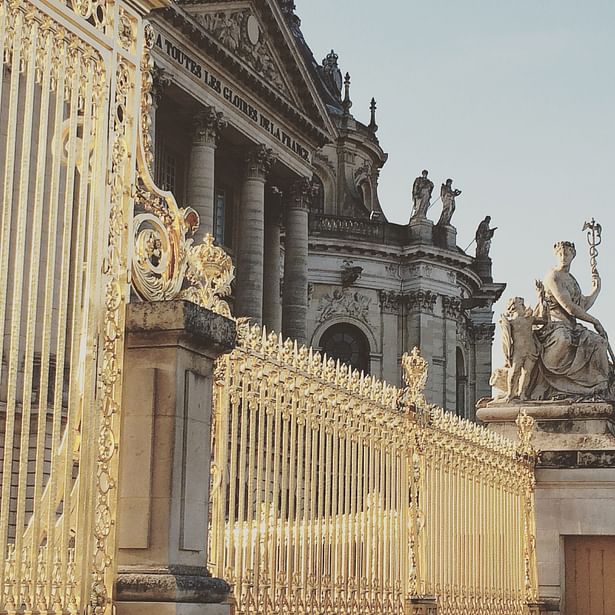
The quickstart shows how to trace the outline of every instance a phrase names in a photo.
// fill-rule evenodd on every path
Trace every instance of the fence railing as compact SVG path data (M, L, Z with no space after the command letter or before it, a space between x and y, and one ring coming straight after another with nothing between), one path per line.
M422 395L427 366L417 353L404 358L408 386L403 390L358 373L315 352L256 327L242 326L238 347L231 355L221 358L216 369L210 557L211 571L232 581L240 614L374 613L397 614L437 612L445 614L520 614L532 611L537 589L533 532L533 454L528 443L528 426L523 422L523 446L518 447L503 438L426 404Z

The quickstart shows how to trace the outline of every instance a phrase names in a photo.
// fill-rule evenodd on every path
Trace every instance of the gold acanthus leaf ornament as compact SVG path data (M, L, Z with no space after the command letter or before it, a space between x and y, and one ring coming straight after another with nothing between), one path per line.
M428 374L428 362L422 357L418 348L414 347L411 353L404 353L401 360L405 385L402 394L402 400L404 404L417 407L422 407L426 405L426 401L424 395L424 390L427 382Z
M528 415L525 410L521 410L518 415L516 421L519 443L518 447L520 452L527 455L533 455L537 453L531 443L536 421L532 416Z

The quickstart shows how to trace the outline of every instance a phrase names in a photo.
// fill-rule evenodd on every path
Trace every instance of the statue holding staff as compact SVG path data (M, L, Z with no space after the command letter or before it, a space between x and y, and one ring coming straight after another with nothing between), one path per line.
M591 291L585 296L577 280L570 270L577 253L575 245L568 241L559 241L553 246L558 262L536 286L539 296L539 304L533 311L532 331L536 342L537 358L535 365L530 367L532 355L528 327L523 328L528 322L510 317L502 322L509 337L504 342L514 345L516 340L530 349L524 364L526 370L531 367L533 373L519 386L516 375L508 372L513 366L511 360L506 367L509 376L508 397L527 396L534 401L563 397L577 399L598 397L613 399L612 383L613 365L609 360L609 356L613 359L606 332L600 321L590 313L601 291L602 283L597 267L597 247L601 240L601 227L593 220L583 228L588 231L592 277ZM516 311L521 313L520 300Z

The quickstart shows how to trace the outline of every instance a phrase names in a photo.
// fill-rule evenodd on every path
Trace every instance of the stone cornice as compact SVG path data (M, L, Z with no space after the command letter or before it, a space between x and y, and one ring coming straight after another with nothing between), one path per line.
M459 283L475 290L482 289L486 286L477 274L470 266L473 261L472 257L458 254L437 248L432 249L423 245L419 246L402 248L360 239L347 240L334 238L310 236L309 241L310 250L314 251L382 258L387 260L396 259L404 266L420 259L444 265L455 270ZM490 298L495 294L490 292L492 286L500 295L505 285L499 284L488 285L486 298Z
M184 35L197 47L206 53L206 56L227 70L254 95L259 97L281 113L305 138L310 138L313 146L320 147L333 138L322 112L313 101L313 94L309 89L298 67L289 71L293 84L297 89L299 97L309 105L307 114L302 111L280 94L246 64L223 47L187 12L176 4L152 13L152 17L158 16ZM258 5L263 11L263 15L276 43L287 45L277 27L277 22L267 2L259 0ZM286 50L286 58L291 54L290 50Z

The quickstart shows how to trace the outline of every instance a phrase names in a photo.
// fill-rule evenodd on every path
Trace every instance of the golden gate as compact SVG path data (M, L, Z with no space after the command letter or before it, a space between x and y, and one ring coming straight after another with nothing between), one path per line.
M68 0L63 3L38 0L1 0L0 5L0 49L3 55L0 83L0 417L0 613L109 613L114 577L117 469L125 305L128 297L129 237L137 159L138 132L142 97L142 58L147 32L141 17L129 3L100 0Z

